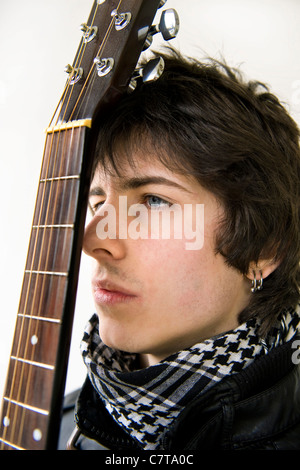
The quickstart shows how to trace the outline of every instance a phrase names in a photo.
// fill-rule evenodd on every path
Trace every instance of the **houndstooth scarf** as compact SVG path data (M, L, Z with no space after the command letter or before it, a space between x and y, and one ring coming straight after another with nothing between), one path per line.
M81 344L81 350L90 380L104 402L107 410L119 425L141 444L145 450L158 449L163 432L171 424L190 401L206 391L225 376L239 372L252 362L255 358L264 354L269 350L291 339L296 333L300 323L300 310L296 312L289 310L281 317L281 325L273 329L267 340L263 341L259 338L258 331L259 325L252 319L232 331L207 340L170 356L162 362L144 369L137 370L137 356L109 348L101 340L99 336L97 315L93 315L86 327Z

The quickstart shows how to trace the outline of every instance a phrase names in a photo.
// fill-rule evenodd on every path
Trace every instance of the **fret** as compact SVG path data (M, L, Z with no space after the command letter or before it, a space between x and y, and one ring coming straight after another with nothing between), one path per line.
M73 225L75 220L78 199L80 180L73 178L56 178L56 179L44 181L39 184L36 202L37 207L39 207L39 211L34 212L33 225Z
M23 272L27 273L40 274L45 275L62 276L66 277L68 276L68 272L61 272L49 271L33 270L29 270L27 269Z
M81 119L79 120L71 121L48 127L46 130L47 133L51 133L65 130L69 129L73 129L77 127L86 127L91 128L92 124L92 120L90 119Z
M8 378L5 390L4 396L9 397L10 400L14 400L18 402L25 403L34 408L49 409L50 403L49 399L53 385L54 375L52 369L37 367L33 364L27 362L11 360L9 362L10 367L9 368ZM32 387L33 382L36 387Z
M38 273L24 272L23 285L18 311L24 315L34 315L40 318L42 317L54 319L61 319L61 307L65 302L66 292L69 278L66 276L44 275Z
M26 450L25 448L18 446L15 444L4 439L0 437L0 442L1 442L8 447L16 450ZM2 450L7 450L4 446L4 449Z
M49 274L63 276L68 275L70 256L70 248L72 244L73 234L74 236L73 230L67 229L54 231L48 228L37 230L32 231L29 245L28 256L25 269L26 272L31 272Z
M48 182L55 181L66 180L70 180L74 179L76 180L80 179L80 175L73 175L69 176L52 177L44 178L40 179L40 182Z
M18 341L13 345L11 353L11 358L20 361L25 361L29 364L42 366L42 364L46 367L53 370L52 364L55 364L56 358L56 347L58 346L59 336L61 328L61 324L55 321L40 321L41 319L28 316L19 316L18 314L17 318L15 330Z
M29 410L33 411L40 414L47 415L45 416L49 415L49 411L45 410L35 407L29 405L24 403L19 402L15 400L13 400L5 396L4 395L3 400L4 400L26 409Z
M21 358L13 356L9 356L11 357L11 359L28 364L38 367L40 367L51 370L54 370L55 368L54 366L46 364L33 361L28 360Z
M74 228L74 224L53 224L51 225L33 225L32 228L35 229L52 228Z
M3 399L3 418L0 427L1 436L0 440L1 444L0 448L4 450L25 450L29 449L34 450L45 449L45 447L49 418L49 412L40 408L24 404L16 400L8 400ZM21 433L22 427L25 425L26 432Z
M26 318L35 320L48 322L61 324L61 320L60 319L52 318L43 317L32 315L25 314L21 313L17 313L18 317Z
M77 175L81 174L82 159L86 130L86 128L79 127L75 129L68 129L58 133L47 134L46 140L44 160L43 161L41 175L41 179L45 179Z

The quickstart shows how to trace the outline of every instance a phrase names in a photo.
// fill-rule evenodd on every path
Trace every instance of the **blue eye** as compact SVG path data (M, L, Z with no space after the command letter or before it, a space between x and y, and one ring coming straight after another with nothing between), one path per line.
M147 205L152 209L158 209L167 206L169 207L170 204L166 201L158 196L150 195L151 196L146 196L145 200Z

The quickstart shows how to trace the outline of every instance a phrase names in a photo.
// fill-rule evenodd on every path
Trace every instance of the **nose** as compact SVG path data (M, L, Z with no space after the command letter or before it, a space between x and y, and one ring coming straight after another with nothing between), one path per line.
M90 222L87 225L85 229L83 241L83 252L99 261L103 257L107 257L118 260L124 258L126 251L125 240L118 237L118 230L112 230L112 228L109 224L110 219L103 215L94 215ZM117 221L115 226L111 220L111 224L117 229ZM102 229L106 226L107 230L105 231Z

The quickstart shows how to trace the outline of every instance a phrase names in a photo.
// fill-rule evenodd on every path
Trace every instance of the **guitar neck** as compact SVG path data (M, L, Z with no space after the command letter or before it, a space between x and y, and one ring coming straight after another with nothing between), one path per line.
M77 127L49 131L46 139L45 150L39 184L20 301L4 396L0 433L0 446L4 449L56 449L67 363L79 267L82 237L85 218L90 169L87 164L88 159L83 158L89 130L84 124Z

